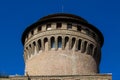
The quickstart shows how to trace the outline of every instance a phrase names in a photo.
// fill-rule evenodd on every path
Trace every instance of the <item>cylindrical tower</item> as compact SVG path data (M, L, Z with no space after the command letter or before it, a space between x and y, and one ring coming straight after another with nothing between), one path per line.
M42 18L35 23L28 27L24 32L22 36L22 42L24 46L24 51L25 69L25 73L29 74L30 75L78 75L91 74L95 74L99 72L99 65L101 57L101 48L103 44L104 41L102 33L96 28L92 25L87 22L87 21L80 17L75 15L63 13L56 13L58 14L54 14L46 16Z

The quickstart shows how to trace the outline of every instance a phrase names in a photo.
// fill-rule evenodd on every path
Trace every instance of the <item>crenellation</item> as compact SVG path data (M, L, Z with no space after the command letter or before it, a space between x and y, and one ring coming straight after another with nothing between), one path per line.
M46 25L42 25L42 31L46 31Z
M34 33L34 35L38 33L38 28L34 28L36 29L33 29Z
M62 24L62 28L60 29L67 29L67 23L63 22Z
M32 36L30 31L28 34L28 39Z
M56 23L52 23L51 26L51 27L54 31L56 28Z

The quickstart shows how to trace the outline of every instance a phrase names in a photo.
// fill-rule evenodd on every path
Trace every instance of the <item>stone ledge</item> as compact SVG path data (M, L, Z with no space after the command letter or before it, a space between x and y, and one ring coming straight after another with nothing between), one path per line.
M40 76L10 76L7 78L0 78L0 80L112 80L112 74L93 74L91 75L52 75L46 76L48 75L44 76L46 75Z

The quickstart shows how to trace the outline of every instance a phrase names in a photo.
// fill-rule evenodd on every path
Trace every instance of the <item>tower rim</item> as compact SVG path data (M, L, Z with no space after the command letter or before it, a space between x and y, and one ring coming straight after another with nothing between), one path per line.
M98 29L94 26L89 23L88 22L88 21L79 16L73 15L75 14L61 13L54 13L56 14L51 14L41 18L36 22L26 28L23 33L22 36L21 40L23 45L24 45L25 42L25 38L28 33L29 32L33 29L37 27L39 25L43 24L47 22L62 21L68 22L72 22L84 25L89 28L92 29L96 34L97 32L98 37L99 36L101 48L104 42L104 38L100 30Z

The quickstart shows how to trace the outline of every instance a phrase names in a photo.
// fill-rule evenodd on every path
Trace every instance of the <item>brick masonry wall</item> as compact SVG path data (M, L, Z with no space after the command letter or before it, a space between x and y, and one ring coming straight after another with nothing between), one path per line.
M95 61L92 57L92 56L81 53L78 51L79 52L67 50L57 50L59 51L52 50L54 51L50 50L52 51L45 51L40 53L36 56L35 56L27 61L26 62L26 70L27 74L34 76L37 75L74 75L89 74L96 74L97 72L97 65Z

